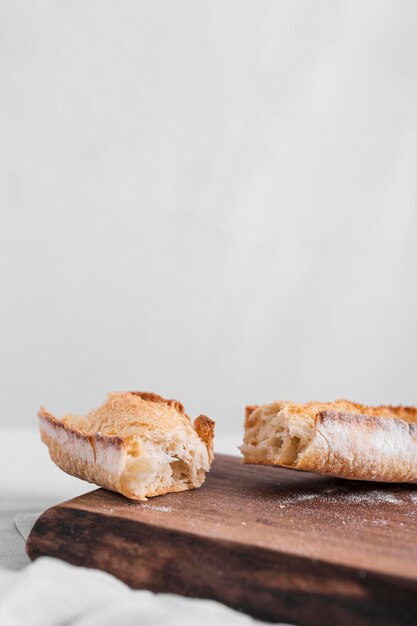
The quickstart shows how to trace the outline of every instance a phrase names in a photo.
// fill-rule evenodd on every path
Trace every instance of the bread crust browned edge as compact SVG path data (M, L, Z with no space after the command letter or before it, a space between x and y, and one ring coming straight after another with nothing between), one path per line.
M345 399L341 399L337 401L341 401L346 402L354 406L361 412L359 413L366 415L366 410L371 409L374 411L383 410L387 409L398 415L398 418L401 419L401 412L409 413L412 420L417 422L417 407L402 405L381 405L375 406L365 405ZM257 404L255 405L246 405L245 410L245 417L246 419L258 408L263 405ZM318 411L315 417L316 420L319 413L325 411L336 411L333 409L322 409L322 411ZM342 413L347 411L338 411Z
M257 405L247 405L245 408L245 419L246 419L261 405L255 404Z
M409 413L413 417L413 421L417 421L417 407L410 406L404 405L381 405L375 406L365 405L351 401L347 400L341 399L341 401L348 402L357 408L362 414L366 415L366 410L370 408L374 411L382 410L387 409L398 415L401 420L401 412Z
M144 400L148 402L164 403L172 407L182 414L186 415L184 407L182 403L174 399L166 399L159 395L151 392L134 391L130 391L126 393L138 396Z
M56 427L60 428L69 432L81 440L87 440L91 446L95 457L95 441L100 440L102 444L122 448L128 443L128 439L122 438L116 435L105 435L101 433L94 433L94 435L88 435L81 430L68 425L50 413L42 406L38 412L38 416L44 418ZM214 457L213 446L215 421L204 415L199 415L194 421L194 429L201 440L205 443L209 456L210 463ZM159 395L151 392L129 391L132 395L136 395L149 402L153 402L164 403L175 409L181 414L190 419L186 413L183 404L174 399L166 399Z
M92 448L95 457L95 441L99 440L103 445L111 447L123 448L126 440L116 435L105 435L101 433L94 433L94 435L88 435L81 430L71 426L63 422L50 413L42 406L41 407L37 414L39 417L43 418L56 427L64 430L70 433L80 440L88 441Z
M195 419L194 424L194 428L198 436L205 444L208 452L210 464L214 458L213 446L215 421L204 415L200 415Z

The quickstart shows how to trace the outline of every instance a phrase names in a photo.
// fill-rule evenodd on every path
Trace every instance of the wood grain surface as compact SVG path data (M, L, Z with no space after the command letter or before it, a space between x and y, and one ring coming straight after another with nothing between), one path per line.
M305 625L404 625L417 624L417 487L409 485L394 485L346 481L278 468L244 465L239 458L218 455L203 487L197 490L153 498L144 503L130 501L117 494L99 489L49 509L38 519L27 542L27 551L31 559L44 555L56 556L72 563L109 571L132 587L217 600L262 619Z

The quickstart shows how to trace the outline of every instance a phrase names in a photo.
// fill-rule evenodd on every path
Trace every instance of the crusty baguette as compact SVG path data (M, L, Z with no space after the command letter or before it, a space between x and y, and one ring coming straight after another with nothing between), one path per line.
M214 421L201 414L192 424L181 403L174 400L166 400L157 395L143 392L109 393L107 402L84 417L65 415L60 421L42 407L38 414L42 441L47 445L52 459L59 467L69 474L122 494L130 499L145 500L149 497L200 487L205 479L205 474L210 468L213 458Z
M313 402L302 404L279 401L261 406L248 406L246 412L244 443L240 448L246 463L277 465L305 471L316 472L350 479L389 482L417 482L417 408L385 406L371 407L343 400L325 403Z

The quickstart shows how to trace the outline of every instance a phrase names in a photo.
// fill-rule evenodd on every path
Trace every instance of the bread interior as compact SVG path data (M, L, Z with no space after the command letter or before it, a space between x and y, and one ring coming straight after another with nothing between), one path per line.
M314 430L314 416L308 413L294 413L289 411L286 406L276 403L257 408L247 419L244 442L240 449L246 459L253 461L291 466L295 465L299 457L311 441Z
M132 438L127 451L127 458L125 468L121 479L125 490L130 493L136 498L144 499L147 493L164 493L168 491L180 491L199 486L204 482L205 473L209 468L209 460L206 446L199 438L196 433L189 433L178 430L168 437L140 438Z

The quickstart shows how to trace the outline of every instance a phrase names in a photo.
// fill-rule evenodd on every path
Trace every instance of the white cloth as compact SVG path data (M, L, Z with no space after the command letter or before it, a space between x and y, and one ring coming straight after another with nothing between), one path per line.
M117 624L121 626L139 625L154 626L174 626L226 624L241 626L257 623L248 616L234 611L216 602L205 600L196 601L191 599L165 594L154 594L148 591L134 591L112 576L100 571L77 567L55 559L45 557L37 560L19 572L0 570L0 625L5 626L111 626Z

